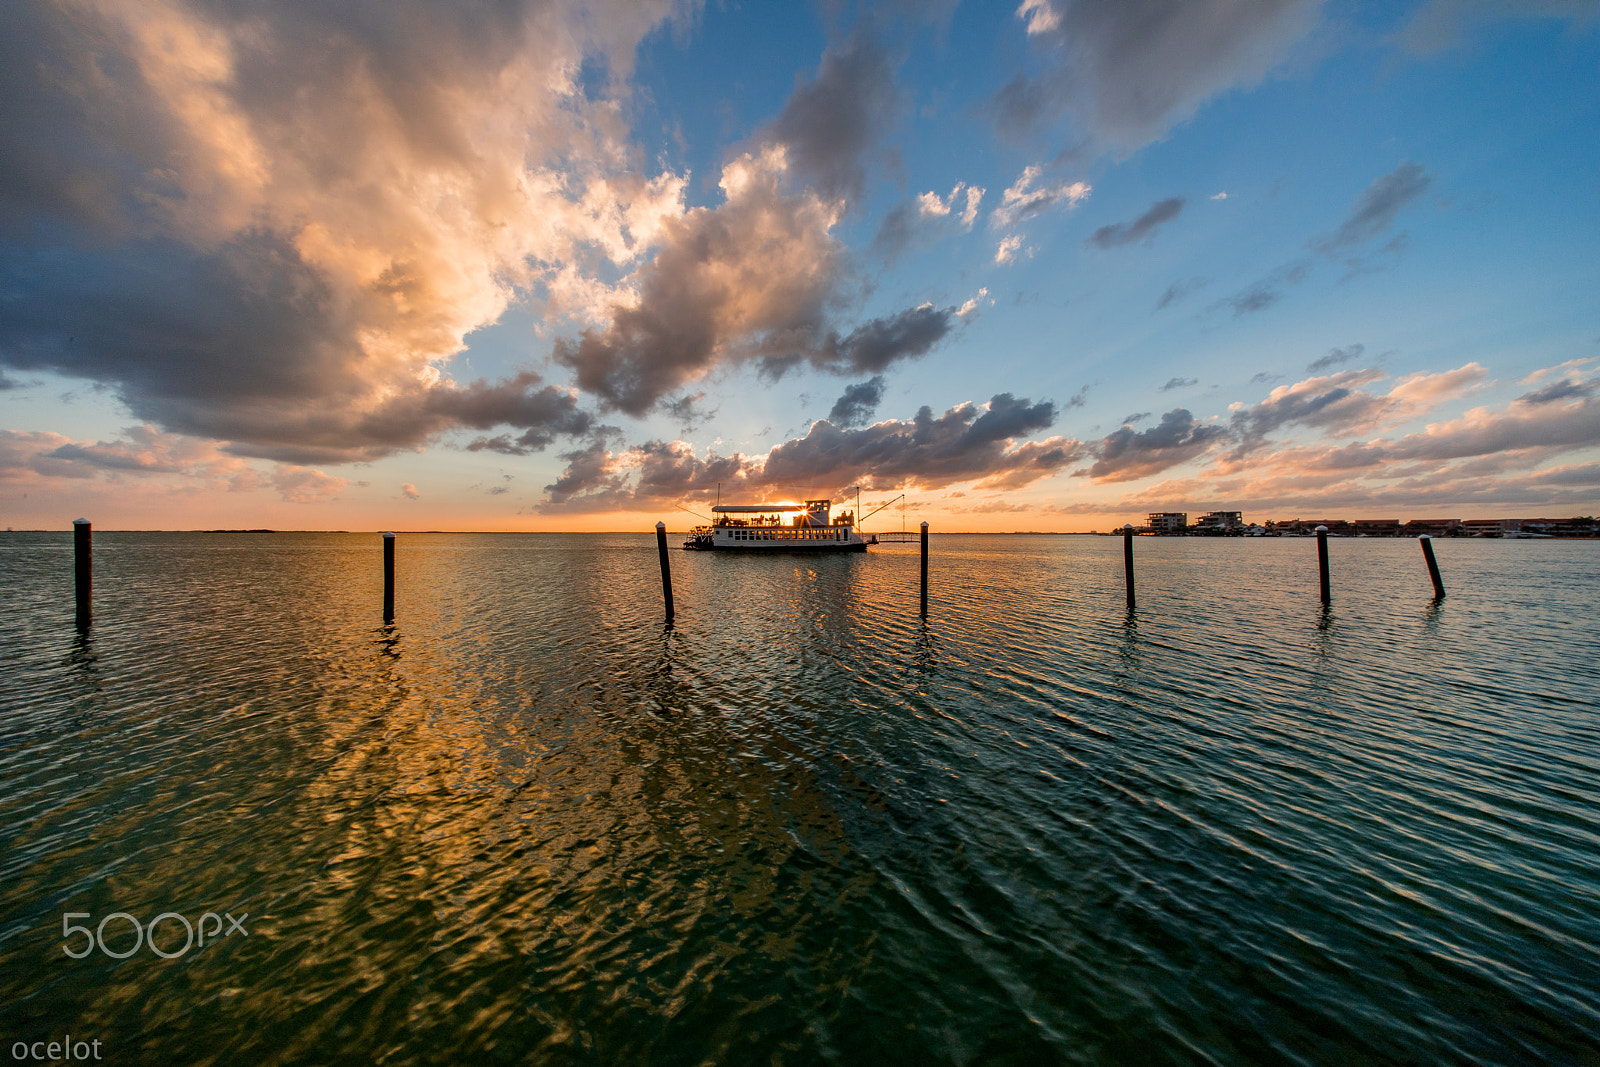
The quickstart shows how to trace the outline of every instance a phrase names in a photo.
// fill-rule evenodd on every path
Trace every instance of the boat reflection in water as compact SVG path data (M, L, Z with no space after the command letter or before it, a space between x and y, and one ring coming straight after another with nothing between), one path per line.
M712 508L715 518L712 524L695 527L682 547L689 550L768 552L864 552L877 539L859 532L854 513L846 510L837 520L831 518L831 499L813 499L800 503L766 503L735 505L717 505Z

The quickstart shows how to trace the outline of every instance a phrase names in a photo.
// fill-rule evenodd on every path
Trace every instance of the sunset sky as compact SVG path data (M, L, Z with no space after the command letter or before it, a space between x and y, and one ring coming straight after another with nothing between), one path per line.
M911 513L943 530L1101 530L1156 510L1243 510L1247 519L1594 514L1600 499L1600 5L1578 0L1429 0L1414 4L1253 0L747 4L483 0L10 0L0 18L0 526L64 528L80 514L107 528L564 530L686 527L720 489L725 501L907 492Z

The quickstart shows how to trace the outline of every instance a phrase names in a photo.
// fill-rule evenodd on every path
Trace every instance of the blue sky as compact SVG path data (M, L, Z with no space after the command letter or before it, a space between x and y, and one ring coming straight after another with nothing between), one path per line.
M1248 518L1593 514L1600 492L1600 312L1593 174L1600 173L1600 21L1595 4L1438 1L1393 6L1290 0L990 5L358 4L103 3L92 10L29 0L6 13L8 115L0 132L0 491L7 526L56 526L80 513L108 526L529 529L624 528L723 496L829 495L853 484L898 494L942 529L1103 529L1154 510L1244 509Z

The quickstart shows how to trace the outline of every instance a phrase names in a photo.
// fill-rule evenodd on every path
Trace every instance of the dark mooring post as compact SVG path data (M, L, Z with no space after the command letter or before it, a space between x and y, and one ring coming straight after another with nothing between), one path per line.
M1421 546L1435 591L1435 600L1445 597L1445 591L1431 541L1431 536L1424 534L1419 537Z
M1133 553L1134 529L1130 523L1124 527L1123 534L1124 565L1127 611L1134 612L1136 604Z
M928 564L929 542L929 525L927 521L922 521L920 531L920 615L925 618L928 613Z
M1327 540L1327 527L1319 525L1316 529L1319 562L1321 602L1326 605L1331 602Z
M656 528L657 542L665 607L665 617L668 622L672 621L675 613L671 583L670 567L665 523L657 521Z
M385 622L392 622L394 617L395 565L395 532L384 532L383 537L383 557L384 583L383 618Z
M92 620L92 525L87 518L74 519L74 567L76 610L76 622L78 626L87 626Z

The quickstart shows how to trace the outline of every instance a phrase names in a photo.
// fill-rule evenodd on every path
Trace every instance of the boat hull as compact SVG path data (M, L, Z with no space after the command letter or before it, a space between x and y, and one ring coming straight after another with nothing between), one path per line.
M765 544L701 544L688 540L683 547L687 550L712 551L723 553L754 554L826 554L856 552L865 552L871 542L813 543L800 542Z

